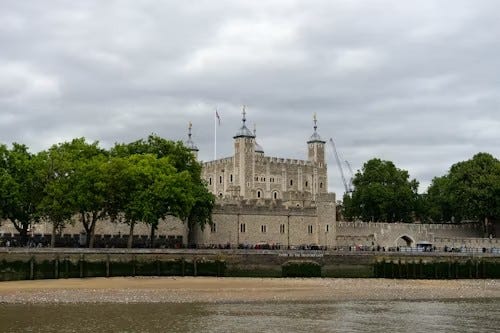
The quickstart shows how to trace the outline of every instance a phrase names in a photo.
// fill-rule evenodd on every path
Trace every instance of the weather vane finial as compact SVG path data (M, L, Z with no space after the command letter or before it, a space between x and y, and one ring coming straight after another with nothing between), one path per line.
M243 104L242 111L243 118L242 119L244 124L246 121L246 106L244 105Z

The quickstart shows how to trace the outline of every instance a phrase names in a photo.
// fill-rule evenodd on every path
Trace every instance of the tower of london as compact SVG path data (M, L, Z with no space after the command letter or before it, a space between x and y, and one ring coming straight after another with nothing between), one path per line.
M248 129L245 109L243 108L241 125L234 134L234 150L231 156L203 163L202 176L208 188L218 198L212 215L213 223L209 228L199 228L194 233L195 243L201 246L227 244L233 246L255 245L260 243L271 244L281 247L288 247L300 244L318 244L329 247L334 243L335 203L335 194L328 193L327 166L325 159L325 143L319 135L316 116L313 120L313 133L306 142L308 150L307 159L294 159L266 156L264 150L257 142L256 132ZM199 150L192 140L190 128L188 140L184 143L196 156Z
M256 141L256 133L249 130L246 124L246 113L243 108L241 127L234 134L234 152L233 156L203 163L203 171L202 175L206 182L209 190L219 199L249 200L253 199L261 201L277 200L288 205L303 206L316 200L317 195L328 193L327 174L327 165L325 161L325 143L317 132L317 120L314 116L313 132L307 142L308 152L307 159L303 160L266 156L264 150ZM186 145L196 154L198 149L189 136Z

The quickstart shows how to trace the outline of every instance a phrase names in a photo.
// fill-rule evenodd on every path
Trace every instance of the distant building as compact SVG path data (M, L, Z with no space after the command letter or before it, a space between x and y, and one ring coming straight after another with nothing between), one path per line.
M202 176L206 180L208 188L214 195L221 199L234 199L238 200L255 199L265 199L278 200L288 205L303 206L315 200L317 196L328 192L327 164L325 162L325 143L317 132L317 120L314 116L314 129L313 133L307 142L308 148L308 155L307 160L290 159L266 156L262 147L257 143L255 129L253 133L246 127L246 113L243 109L242 124L234 136L234 152L233 156L203 163L203 171ZM191 131L186 145L197 155L198 149L191 139Z
M316 244L330 246L334 244L335 202L335 195L328 192L327 166L325 162L325 143L318 134L316 115L313 121L313 133L307 142L308 155L306 160L291 159L265 156L264 149L256 142L256 133L249 130L246 125L246 113L243 107L241 126L233 137L234 141L234 152L233 156L203 163L202 176L206 182L208 188L217 198L217 204L213 214L214 225L195 232L195 242L201 245L229 244L233 246L240 245L253 245L261 243L278 245L284 247L306 244ZM190 127L186 145L196 156L199 150L192 140Z

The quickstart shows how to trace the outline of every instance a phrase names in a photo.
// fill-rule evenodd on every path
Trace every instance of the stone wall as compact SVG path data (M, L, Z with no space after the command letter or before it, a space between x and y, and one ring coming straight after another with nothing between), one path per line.
M397 223L346 222L338 222L336 225L336 242L338 246L344 246L361 245L366 246L379 245L384 247L413 246L420 242L429 242L439 247L450 246L456 243L471 243L470 240L474 239L473 243L478 245L493 244L486 238L482 238L483 234L481 228L476 224L419 224Z
M182 237L183 244L187 245L187 229L185 224L180 220L169 215L166 219L160 221L158 228L155 234L157 237L161 236L178 238ZM129 235L129 225L122 223L113 223L109 221L99 221L96 225L95 233L97 237L105 235ZM75 216L70 223L60 231L60 235L67 234L74 235L84 233L84 229L77 215ZM29 232L29 235L52 235L52 224L47 222L42 222L33 225ZM9 234L18 234L12 223L7 220L3 220L0 225L0 235ZM150 226L143 223L137 223L134 228L134 235L145 236L149 236L151 231Z
M333 246L335 241L334 229L335 219L335 198L332 194L321 196L315 203L311 203L307 206L265 205L259 205L259 201L238 202L238 204L229 204L222 201L215 209L213 215L213 226L208 226L202 231L199 227L195 232L195 242L202 246L220 245L229 244L233 247L240 245L251 246L258 244L268 244L285 248L308 245Z

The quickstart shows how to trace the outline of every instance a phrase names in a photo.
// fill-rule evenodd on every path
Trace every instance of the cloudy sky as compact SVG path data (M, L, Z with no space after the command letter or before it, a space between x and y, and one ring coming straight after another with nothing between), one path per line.
M0 0L0 143L22 142L37 152L55 143L82 136L108 147L117 142L129 142L153 133L176 140L185 139L188 122L193 122L193 137L200 149L200 158L206 161L214 158L214 109L218 108L222 121L217 133L217 156L232 155L232 137L240 125L242 104L247 105L248 126L257 125L257 138L268 156L306 158L306 140L312 133L312 115L317 112L319 134L325 139L333 138L343 159L348 160L356 171L373 156L392 161L422 183L420 190L424 192L433 177L443 175L453 163L471 158L477 152L486 151L500 158L500 2L495 0L365 1L348 0L306 1L98 1L38 1ZM330 190L343 194L343 186L332 154L328 157Z

